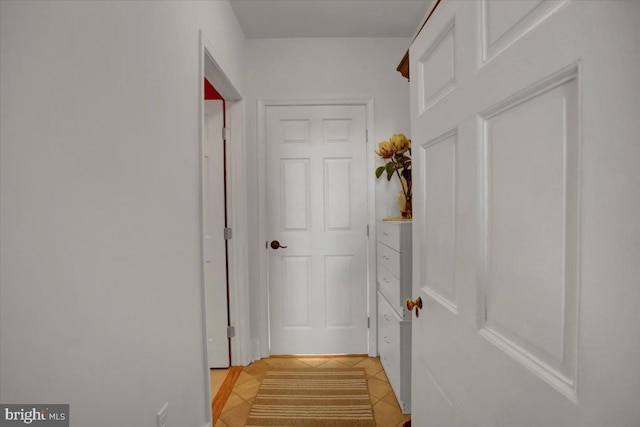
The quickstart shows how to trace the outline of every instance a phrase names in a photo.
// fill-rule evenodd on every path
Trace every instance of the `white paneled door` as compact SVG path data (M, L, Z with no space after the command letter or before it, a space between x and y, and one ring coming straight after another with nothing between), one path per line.
M414 243L413 298L421 297L424 309L413 323L412 390L412 425L442 427L493 426L541 427L640 426L640 309L640 172L640 102L640 1L442 1L411 48L411 114L414 161Z
M225 223L225 197L224 142L222 136L222 129L224 125L224 106L222 100L204 100L205 114L205 142L203 146L203 181L204 251L205 263L204 268L207 341L208 347L208 363L210 368L224 368L230 366L229 338L227 336L228 316L227 265L226 245L224 233Z
M367 241L366 107L362 105L317 105L313 106L266 106L267 202L267 234L270 245L268 249L270 329L271 354L320 354L367 353Z

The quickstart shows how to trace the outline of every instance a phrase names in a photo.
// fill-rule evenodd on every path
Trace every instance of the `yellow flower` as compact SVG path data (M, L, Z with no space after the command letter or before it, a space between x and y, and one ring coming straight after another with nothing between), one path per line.
M395 154L395 150L393 144L388 141L384 141L379 143L379 147L378 151L375 152L376 154L384 159L386 159L390 158Z
M390 142L393 146L394 150L398 153L403 153L407 151L407 150L411 148L411 141L407 139L404 134L395 134L390 138Z

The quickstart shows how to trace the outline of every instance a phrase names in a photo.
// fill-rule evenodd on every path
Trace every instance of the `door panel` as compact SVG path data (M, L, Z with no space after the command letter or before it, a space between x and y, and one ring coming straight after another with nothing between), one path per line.
M481 255L484 262L479 312L485 313L480 332L497 345L518 353L519 358L537 365L535 369L571 397L575 395L575 378L577 325L575 321L577 300L577 207L579 180L577 165L578 156L577 67L571 67L530 88L485 113L480 114L481 128L480 143L483 161L480 167L484 190L481 198L484 214L482 226L484 230Z
M414 147L414 297L422 296L424 309L413 322L412 391L412 422L417 426L563 426L640 425L640 409L634 399L640 392L638 331L640 298L639 285L640 221L636 218L640 204L639 143L640 84L635 76L640 70L639 31L640 2L508 1L442 2L410 49L412 136Z
M454 263L455 257L455 243L456 173L456 158L457 132L453 131L445 134L426 144L420 146L418 153L424 166L423 183L424 195L422 199L424 212L422 228L430 237L423 247L423 257L422 270L425 284L424 289L431 297L453 312L457 314L457 305L455 291Z
M268 238L279 242L287 248L269 249L269 265L270 342L272 354L312 354L367 353L367 238L366 234L367 214L366 173L366 106L325 106L268 106L265 113L266 125Z

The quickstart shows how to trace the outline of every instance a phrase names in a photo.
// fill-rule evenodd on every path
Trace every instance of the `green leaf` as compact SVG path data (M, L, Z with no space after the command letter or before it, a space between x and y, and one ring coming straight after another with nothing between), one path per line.
M386 165L387 179L389 182L393 176L394 172L395 172L395 168L394 164L390 162Z
M377 168L375 174L376 174L376 178L379 179L383 172L384 172L386 168L385 166L381 166Z

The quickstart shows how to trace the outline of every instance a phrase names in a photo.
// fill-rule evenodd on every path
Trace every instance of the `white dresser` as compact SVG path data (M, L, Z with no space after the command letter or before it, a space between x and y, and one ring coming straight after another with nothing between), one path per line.
M378 341L380 358L386 374L392 387L403 413L409 414L411 401L411 312L407 310L405 302L411 295L412 277L411 222L391 221L378 221L377 226L377 271L378 293Z

